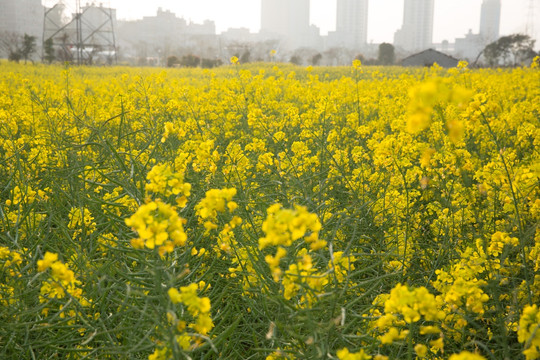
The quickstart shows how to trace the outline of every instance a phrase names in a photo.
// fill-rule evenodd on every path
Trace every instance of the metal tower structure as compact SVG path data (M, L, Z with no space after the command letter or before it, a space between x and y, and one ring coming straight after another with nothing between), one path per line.
M526 26L525 33L530 36L534 39L535 35L535 10L536 12L535 4L536 0L529 0L527 15L527 21Z
M43 41L44 50L47 42L51 43L58 57L64 61L75 62L79 65L86 64L92 64L96 56L106 57L108 63L116 63L117 59L115 27L116 29L116 10L101 5L97 6L93 3L82 6L80 0L75 0L74 8L66 5L64 1L60 0L53 6L45 9L44 16ZM65 15L71 12L71 17Z

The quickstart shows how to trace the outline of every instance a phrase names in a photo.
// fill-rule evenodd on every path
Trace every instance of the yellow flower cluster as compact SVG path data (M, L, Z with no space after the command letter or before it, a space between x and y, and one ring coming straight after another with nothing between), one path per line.
M279 281L283 273L280 265L281 261L288 253L286 247L291 247L295 242L303 237L305 242L312 251L318 250L326 246L326 241L322 240L318 238L319 232L321 228L321 224L316 215L308 212L306 207L296 205L294 209L284 209L281 204L274 204L267 209L267 216L262 225L262 229L266 236L259 239L259 249L262 250L270 246L278 246L275 255L266 255L265 260L268 264L271 270L274 281ZM315 292L320 291L327 280L325 275L315 275L316 269L312 268L312 260L306 249L302 249L298 254L299 261L290 265L283 280L284 292L284 298L290 299L297 294L301 283L307 280L314 286ZM313 301L312 297L309 302Z
M316 302L318 298L323 292L324 287L328 282L328 275L325 273L320 273L313 265L312 257L307 253L307 249L302 249L298 254L298 261L291 264L285 272L282 280L283 292L283 296L286 300L290 300L295 297L299 296L298 303L300 307L310 307ZM276 275L273 269L274 277Z
M464 307L475 314L481 315L485 312L484 304L489 298L487 294L482 290L482 286L486 285L486 281L477 278L478 267L484 261L480 258L476 258L474 254L470 254L470 250L464 254L465 260L470 255L473 259L463 261L453 265L450 271L436 270L437 278L433 286L443 294L441 296L445 302L453 311L460 310Z
M536 69L540 68L540 56L536 56L531 63L531 67L532 69Z
M423 358L427 355L428 351L435 353L444 351L444 339L441 329L435 325L422 325L428 323L437 324L443 320L446 316L445 312L441 310L435 296L430 293L425 287L412 288L398 283L389 294L384 294L380 295L375 299L374 304L384 306L384 313L380 314L378 310L374 310L374 315L379 315L379 317L374 323L374 328L377 332L382 333L378 338L382 345L390 345L397 341L408 339L417 342L414 349L419 358ZM425 341L429 342L429 348L420 342L422 338L426 338ZM435 339L429 340L433 335L438 336ZM410 329L416 329L413 334Z
M130 241L133 247L139 249L146 247L150 249L158 248L158 252L162 256L173 251L175 246L182 246L186 243L187 237L183 227L184 221L178 214L175 207L158 200L141 205L135 214L125 220L126 224L138 233L139 237Z
M14 292L15 288L13 282L16 278L20 277L19 267L22 263L22 255L17 251L11 251L8 247L0 246L0 282L1 280L0 289L0 305L7 306L15 303Z
M520 343L522 343L525 348L523 352L527 360L540 359L540 312L537 305L535 303L534 305L525 307L519 321L518 334L518 339Z
M8 269L10 276L15 276L15 272L11 268L19 265L22 263L22 259L21 254L17 251L13 251L8 248L4 246L0 246L0 260L2 269Z
M123 194L123 187L116 187L110 192L108 192L103 195L103 200L104 202L101 207L103 211L111 212L112 213L119 217L123 215L128 212L131 213L135 212L138 207L137 202L131 197L127 194Z
M96 223L94 222L94 218L91 213L87 208L71 208L69 215L69 219L68 228L74 231L72 236L74 240L83 233L91 234L96 228Z
M179 138L183 138L181 137L185 136L186 132L183 128L171 122L166 122L164 125L164 132L160 142L164 143L171 135L175 135Z
M6 205L9 206L13 205L17 205L23 201L23 200L28 204L30 204L34 202L37 192L33 190L29 187L23 192L19 186L15 186L13 189L13 193L12 200L10 199L6 200ZM43 193L41 190L39 191Z
M487 249L487 254L491 256L498 257L503 251L505 245L510 245L511 247L515 247L519 245L519 240L515 237L511 237L506 233L498 231L491 236L491 240Z
M428 321L434 321L443 319L445 314L438 309L435 298L425 287L410 289L407 285L397 284L391 291L388 298L384 303L384 309L385 315L380 318L377 322L378 326L382 329L387 328L389 324L401 318L407 323L419 322L422 318Z
M205 171L209 172L209 175L214 174L217 170L217 161L221 158L221 154L215 148L214 140L208 140L198 143L194 143L190 144L194 147L195 156L193 160L192 166L194 171L199 173Z
M236 188L231 188L227 189L212 189L206 192L206 196L195 206L196 214L199 218L199 223L203 224L205 230L205 234L208 235L214 230L218 230L222 219L224 223L217 236L217 243L212 247L218 252L223 252L227 254L231 253L232 249L236 247L236 242L234 233L234 229L242 224L242 219L236 215L232 215L238 207L238 204L232 200L236 193ZM227 222L224 221L231 219Z
M337 352L337 358L341 360L368 360L372 359L372 356L367 355L363 349L358 352L354 353L352 353L347 349L349 348L344 348L338 351Z
M293 360L297 358L289 352L288 352L283 349L278 349L264 359L266 360Z
M147 176L148 183L145 186L145 190L149 192L162 195L166 197L175 196L177 205L183 207L187 204L187 199L190 195L191 189L191 185L184 182L184 174L180 172L174 172L170 165L164 164L158 164L151 169Z
M417 133L429 127L431 123L432 114L436 106L443 104L452 104L459 107L465 107L472 94L470 91L462 87L453 85L450 80L438 77L434 77L413 88L408 92L411 99L409 103L409 111L407 119L407 130L412 133ZM448 128L450 138L454 141L460 140L463 132L463 126L460 120L449 118L446 124Z
M218 213L222 213L227 210L232 213L239 205L231 199L236 195L236 188L230 188L228 189L213 189L206 192L205 198L200 201L195 207L196 213L199 217L200 221L204 224L206 231L210 231L218 228L217 219Z
M40 272L51 270L49 279L43 282L40 291L40 302L47 303L52 299L61 299L65 298L67 294L72 297L78 300L82 306L88 306L90 302L83 297L82 290L79 286L81 282L75 278L74 272L68 268L68 266L58 260L58 254L49 252L46 252L42 260L38 260L37 265L37 270ZM42 313L47 314L50 308L44 308Z
M193 350L201 343L201 335L204 336L210 332L214 326L210 313L211 308L210 299L207 297L199 297L198 292L207 286L202 280L199 284L191 284L180 289L172 288L168 289L168 294L170 301L174 304L183 304L187 310L186 315L182 310L180 319L175 311L168 311L167 316L169 323L172 327L176 344L167 344L158 346L153 353L148 356L149 360L167 360L175 357L173 348L178 347L185 351ZM191 318L195 322L186 322L188 313Z
M199 297L197 294L198 290L205 287L205 282L201 282L198 284L191 284L185 287L181 287L179 292L175 287L168 290L168 294L173 304L183 303L186 307L191 316L195 319L195 323L191 326L200 334L206 335L214 327L210 314L211 306L209 297Z
M469 352L470 351L464 351L458 354L454 354L449 357L449 360L485 360L486 358L478 354Z
M344 256L344 252L339 251L334 253L332 259L328 262L328 267L332 270L337 282L342 283L351 271L355 270L354 262L358 259L354 256Z
M259 248L262 250L269 246L291 246L297 240L304 237L304 241L308 244L311 250L317 250L326 246L326 241L318 239L321 224L316 215L308 212L306 207L295 205L294 209L284 209L281 204L274 204L267 209L267 217L262 226L265 237L259 238Z

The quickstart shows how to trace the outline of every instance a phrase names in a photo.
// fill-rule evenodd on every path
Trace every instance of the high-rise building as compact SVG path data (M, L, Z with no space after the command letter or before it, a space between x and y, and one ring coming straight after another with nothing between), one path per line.
M501 11L501 0L483 0L481 9L480 28L480 32L477 34L473 34L471 29L467 35L463 38L455 38L455 55L473 62L477 60L481 54L485 46L499 38L499 34Z
M404 17L402 28L395 33L394 42L395 45L402 48L407 51L415 51L424 50L432 46L434 10L434 0L405 0L404 5Z
M500 22L501 12L501 0L484 0L482 4L481 10L480 31L480 35L484 41L489 42L487 43L497 40L499 37Z
M294 48L304 46L310 34L310 26L309 22L310 10L310 0L262 0L261 13L261 33L267 36L277 36L283 40L287 47Z
M41 3L41 0L0 0L0 33L4 32L15 33L21 35L28 34L37 38L37 43L41 43L43 28L44 8Z
M343 45L346 47L357 49L367 45L368 6L368 0L337 0L337 6L336 29L336 35L343 41Z

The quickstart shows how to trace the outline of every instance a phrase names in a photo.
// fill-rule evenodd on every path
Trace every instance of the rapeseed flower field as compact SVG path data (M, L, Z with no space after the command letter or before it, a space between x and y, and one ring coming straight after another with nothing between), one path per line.
M363 67L359 60L345 68L304 68L287 65L241 64L235 58L230 65L215 70L100 68L0 64L0 358L5 359L447 359L540 359L540 153L540 73L537 59L530 68L472 70L464 63L448 71L437 66L421 69Z

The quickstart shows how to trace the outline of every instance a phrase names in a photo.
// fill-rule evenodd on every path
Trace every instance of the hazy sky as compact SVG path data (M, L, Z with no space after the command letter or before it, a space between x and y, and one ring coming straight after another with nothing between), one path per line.
M145 16L155 15L158 7L170 10L178 16L194 22L201 22L206 19L215 20L218 34L230 27L246 27L257 33L260 27L260 0L102 0L98 0L94 3L103 3L117 9L117 19L136 19ZM452 43L454 38L461 37L471 29L475 32L479 30L481 0L435 0L434 42L439 42L448 38ZM375 43L386 42L393 42L394 32L401 27L403 12L403 0L370 0L369 7L368 40ZM501 35L526 31L527 13L530 0L502 0ZM335 16L336 0L311 0L311 23L320 27L323 35L335 29ZM538 46L540 42L540 0L534 0L535 6L535 32ZM45 0L44 3L55 3L55 0ZM92 0L81 0L82 5ZM74 0L64 0L67 5Z

